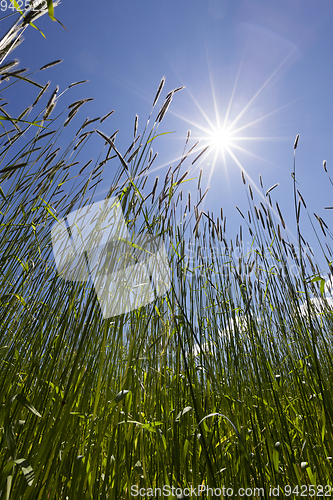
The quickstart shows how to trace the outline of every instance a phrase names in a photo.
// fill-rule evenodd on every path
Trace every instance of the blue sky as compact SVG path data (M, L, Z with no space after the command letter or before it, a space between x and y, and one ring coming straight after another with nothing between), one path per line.
M222 153L215 155L214 148L195 165L194 178L203 168L203 187L211 186L205 202L205 210L213 210L216 215L221 205L228 218L229 238L242 221L234 205L247 211L247 202L240 172L243 167L255 191L261 173L266 190L275 183L281 184L272 193L272 200L278 200L290 231L295 234L296 225L293 212L293 145L296 135L301 134L297 152L297 184L311 213L316 212L331 226L333 214L323 208L332 205L332 189L321 164L327 159L327 169L333 173L333 96L332 23L333 5L330 0L193 0L123 0L119 2L64 1L56 8L55 15L66 26L67 31L46 17L36 22L46 35L46 41L35 29L26 30L24 43L13 54L21 60L21 65L33 70L53 60L64 59L63 63L37 77L42 84L49 79L63 91L73 81L89 79L88 83L63 97L70 103L82 97L94 97L94 102L87 104L84 111L90 118L103 115L114 108L115 114L100 126L102 131L109 134L120 128L117 138L118 149L124 152L131 141L135 114L139 114L139 132L145 124L161 77L165 74L166 82L162 97L171 89L184 85L185 89L175 95L169 112L161 124L160 132L175 131L172 135L161 137L155 147L159 152L156 174L162 178L182 152L188 129L192 131L191 146L198 137L205 146L219 119L222 125L228 110L228 125L234 122L232 142L225 151L225 161ZM313 237L308 235L308 223L303 212L304 231L317 250ZM195 192L197 181L184 185L184 191ZM103 199L105 189L101 188L96 198Z

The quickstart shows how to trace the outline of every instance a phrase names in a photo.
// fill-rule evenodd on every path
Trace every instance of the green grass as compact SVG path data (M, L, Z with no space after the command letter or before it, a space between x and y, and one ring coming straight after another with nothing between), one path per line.
M264 202L253 199L251 188L245 184L250 208L241 220L243 227L232 242L226 240L226 215L201 212L202 195L199 178L197 199L190 200L181 190L193 163L187 143L180 164L171 168L163 182L160 178L154 193L144 194L144 183L155 154L150 148L167 137L153 139L172 99L168 95L158 112L156 99L146 128L139 138L137 127L131 148L122 156L116 148L113 136L101 136L103 117L89 124L81 119L83 100L62 111L59 98L42 85L40 99L17 118L4 120L0 146L1 278L0 337L0 437L0 499L129 499L132 485L147 489L167 486L182 487L263 488L267 499L269 488L291 486L332 484L332 311L322 294L320 274L309 246L301 236L299 194L294 192L300 254L287 238L283 220L271 198L274 192L263 189ZM105 168L115 172L108 196L119 195L130 231L163 235L168 251L173 285L169 293L142 309L104 320L91 283L70 283L57 276L49 232L56 219L91 202ZM93 137L101 147L100 158L78 174L90 158L85 153ZM59 150L70 120L80 124L73 140ZM318 223L322 237L313 229L324 250L329 234L321 218ZM243 250L243 233L253 241L250 251ZM321 302L321 314L315 314L314 299ZM18 78L5 72L10 84ZM299 498L295 491L289 498Z

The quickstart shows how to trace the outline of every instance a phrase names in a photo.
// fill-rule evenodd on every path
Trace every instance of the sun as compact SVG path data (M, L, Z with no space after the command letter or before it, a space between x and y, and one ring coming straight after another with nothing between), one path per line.
M232 135L226 127L213 127L212 131L208 135L207 140L211 148L218 151L222 153L229 149L232 144Z
M233 176L235 170L239 169L242 173L242 178L247 180L262 199L266 201L261 189L251 176L243 162L248 158L267 163L267 159L257 154L255 144L272 141L286 140L287 138L279 136L262 136L259 130L263 130L264 122L285 107L294 103L294 101L277 108L265 111L260 106L254 107L255 102L263 93L288 58L284 59L252 95L245 98L241 94L237 95L237 89L243 65L243 57L240 63L236 77L230 94L217 97L210 64L207 55L208 72L211 89L211 102L207 108L207 102L204 98L205 106L201 104L183 80L179 79L200 115L195 119L171 110L170 113L188 124L192 128L187 131L186 145L190 137L196 144L190 149L188 154L195 156L191 169L192 173L201 170L204 166L205 174L205 182L208 189L211 185L214 173L224 176L225 181L229 183L229 177ZM170 164L168 161L153 170L158 170ZM182 160L182 157L176 157L174 161ZM198 155L198 148L202 149Z
M245 96L238 92L237 88L241 79L244 59L240 60L239 67L229 95L221 94L221 87L219 82L219 96L216 92L216 86L213 81L211 65L207 54L208 75L211 89L211 104L204 98L205 106L201 104L184 81L180 80L198 112L198 117L194 119L188 116L171 111L172 114L193 127L187 132L202 150L198 157L194 160L195 166L193 172L205 165L207 187L210 186L215 170L219 175L223 171L228 182L229 175L233 175L234 170L239 169L257 192L262 197L261 189L251 177L246 167L243 163L247 157L267 163L267 159L257 154L257 144L272 141L287 140L283 137L261 135L261 131L266 129L264 122L285 107L294 103L292 102L278 108L267 110L256 102L268 87L273 79L279 72L289 57L285 58L271 73L260 86L257 90L253 89L253 94ZM191 155L197 155L197 148L191 148ZM197 158L200 158L200 162L196 162Z

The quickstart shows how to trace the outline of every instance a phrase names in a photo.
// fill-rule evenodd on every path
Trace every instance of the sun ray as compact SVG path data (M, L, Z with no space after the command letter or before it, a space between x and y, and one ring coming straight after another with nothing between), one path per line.
M218 127L220 127L220 123L219 116L218 108L213 81L211 68L209 58L207 47L207 44L206 46L206 58L208 69L209 78L212 95L213 102L215 115L215 119Z
M233 133L237 133L249 127L261 122L262 121L273 115L290 106L294 104L300 100L304 97L300 97L296 99L264 115L250 122L248 122L244 125L236 129L233 129Z
M295 52L297 47L294 47L293 49L283 60L271 74L266 80L263 84L250 100L244 107L242 111L238 114L234 121L230 124L229 128L233 128L235 125L246 112L253 103L262 92L264 90L274 77L281 69L294 52Z
M218 150L216 150L214 156L213 165L212 163L212 168L210 170L208 181L207 183L208 185L209 186L214 172L217 161L218 155Z
M230 112L237 86L241 71L243 65L243 61L245 52L245 50L244 50L241 61L239 65L238 71L236 76L235 83L234 83L230 99L229 100L228 106L225 117L224 122L224 126L225 128L229 117Z
M208 134L212 131L211 130L214 126L212 123L211 128L208 128L203 126L199 123L189 119L171 110L170 109L169 113L185 122Z
M234 143L230 144L233 148L238 150L254 158L262 161L266 163L275 167L279 168L281 167L277 164L264 158L263 157L256 154L251 151L240 146Z
M280 142L289 141L294 139L294 137L288 136L236 136L238 137L233 137L232 141L265 141Z
M214 127L213 123L203 109L192 93L189 89L184 83L176 71L174 70L179 79L181 83L185 88L193 102L196 106L197 108L205 119L210 127ZM178 116L186 121L188 121L187 119L180 116ZM171 111L171 114L177 115L175 112Z

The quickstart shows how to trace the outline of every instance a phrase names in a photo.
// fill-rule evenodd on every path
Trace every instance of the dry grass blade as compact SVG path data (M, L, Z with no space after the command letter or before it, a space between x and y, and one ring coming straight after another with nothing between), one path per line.
M199 206L208 192L209 190L209 188L207 188L203 195L200 197L199 201L196 206L197 207Z
M140 138L141 137L139 134L131 144L123 156L125 160L126 157L130 152L133 148Z
M196 221L196 223L193 230L193 234L196 233L197 230L202 216L203 214L203 212L201 211L199 216L198 217Z
M264 212L267 218L268 215L268 213L266 209L266 208L262 202L260 202L260 204L262 208L262 209Z
M76 101L68 106L68 109L79 107L84 104L84 103L93 101L95 99L91 98L86 98L84 99L83 99Z
M102 182L103 179L98 180L100 181L94 182L96 183L91 186L89 186L89 192L92 188L93 189L97 186L98 186L99 183Z
M87 119L83 125L82 124L82 129L86 127L92 123L93 123L100 120L100 117L97 117L93 119Z
M266 196L274 189L278 186L279 186L279 183L277 183L275 184L267 190L266 194L264 195Z
M69 113L67 118L65 122L64 123L64 127L68 127L67 126L70 122L75 116L79 110L78 108L77 108L73 110Z
M137 113L135 117L134 130L134 139L136 138L138 126L138 116Z
M165 77L163 76L160 83L156 94L153 103L153 107L155 106L159 98L165 83Z
M209 149L209 146L206 146L199 154L192 162L192 165Z
M88 82L90 80L84 80L76 82L75 82L69 85L68 89L69 89L75 86Z
M182 86L180 87L179 87L171 91L167 94L166 99L167 100L173 97L174 94L179 91L185 88L186 87Z
M299 194L300 199L302 202L304 207L307 208L304 200L300 192L298 191L300 190L297 190L298 196Z
M63 62L63 60L59 59L60 60L56 60L41 67L39 70L40 71L50 68Z
M297 208L296 219L297 225L299 222L300 218L301 202L299 198Z
M56 98L57 95L59 90L59 86L57 85L50 98L47 104L46 109L46 114L47 112L49 107L50 107L55 104ZM43 89L44 91L44 88Z
M40 99L48 89L51 83L51 81L48 81L47 83L40 92L34 102L32 106L33 107L37 104Z
M1 169L0 170L0 174L5 174L3 173L11 172L16 170L21 169L27 166L27 163L25 163L21 162L23 163L12 164L14 165L9 165Z
M259 180L261 187L262 189L263 187L263 183L261 174L259 174Z
M320 225L322 231L325 237L326 237L326 231L325 233L324 226L327 230L328 228L328 227L321 217L319 216L315 213L314 214L314 215L317 219Z
M121 162L121 163L126 171L129 172L128 166L121 154L118 151L115 146L113 141L112 140L115 136L118 131L111 136L111 138L110 138L100 131L98 130L95 131L112 147L117 155Z
M15 60L9 62L1 66L0 67L0 75L1 75L8 72L10 70L14 68L19 64L19 60L15 59Z
M158 175L155 180L154 185L152 191L152 204L154 201L155 195L159 179Z
M176 183L175 185L177 186L180 185L187 176L189 172L188 171L184 173L181 177Z
M162 107L157 116L156 121L158 121L160 123L165 115L172 101L172 94L170 97L166 99Z
M110 116L114 113L114 110L113 110L109 112L101 118L100 123L102 123Z
M199 190L201 186L202 173L202 169L201 167L198 180L198 184L197 189Z
M47 120L51 114L54 109L56 105L56 103L49 105L48 108L46 110L44 115L43 116L43 121Z
M127 161L128 161L129 164L137 155L142 146L141 143L138 147L132 154Z
M244 220L245 218L243 214L237 205L235 206L238 211L242 217Z
M188 130L186 139L185 146L187 145L191 135L191 130Z
M265 225L261 210L260 209L258 210L261 222L264 229L265 229Z
M279 215L281 222L282 225L285 230L286 226L281 212L278 203L276 203L276 205Z
M1 78L1 82L2 81L8 78L17 76L22 74L26 72L27 70L27 68L21 68L23 69L18 69L12 72L4 73Z

